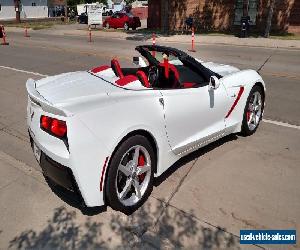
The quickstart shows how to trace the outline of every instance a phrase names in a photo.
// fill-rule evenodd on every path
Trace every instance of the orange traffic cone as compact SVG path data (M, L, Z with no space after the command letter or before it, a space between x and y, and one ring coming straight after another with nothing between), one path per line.
M28 33L28 28L26 23L25 28L24 37L30 37L30 35Z
M0 38L4 39L3 40L0 45L9 45L9 44L6 40L6 35L5 30L3 25L1 25L0 28Z
M191 52L196 52L195 47L195 31L193 26L192 29L192 45L191 49L188 50Z

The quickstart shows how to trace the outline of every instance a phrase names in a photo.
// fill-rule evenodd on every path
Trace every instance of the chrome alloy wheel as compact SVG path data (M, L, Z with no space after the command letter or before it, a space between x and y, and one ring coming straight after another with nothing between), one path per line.
M118 198L121 203L125 206L132 206L139 202L143 196L148 187L151 176L151 160L149 152L143 146L137 145L132 147L123 155L118 167L117 177L115 182L117 193Z
M255 91L252 96L249 103L247 113L247 122L249 130L251 131L255 130L259 123L262 115L262 98L261 94L257 91Z

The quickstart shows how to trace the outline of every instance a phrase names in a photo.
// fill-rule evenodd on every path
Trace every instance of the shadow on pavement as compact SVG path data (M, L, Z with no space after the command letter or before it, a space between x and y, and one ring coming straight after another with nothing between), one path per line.
M185 247L203 249L231 249L238 248L238 238L224 231L223 229L199 225L199 221L191 214L187 214L176 209L167 209L156 224L154 218L158 218L161 213L162 204L159 204L154 207L147 203L134 214L128 217L117 213L112 213L107 223L99 222L99 218L92 218L90 217L79 220L78 216L75 211L69 211L63 206L54 209L52 218L47 221L47 225L42 229L37 231L30 229L22 232L9 242L9 247L15 249L107 249L111 248L118 249L149 249L172 248L180 248Z
M164 202L158 201L156 202L147 202L133 214L127 216L115 211L104 213L100 215L91 217L85 217L75 211L71 211L63 206L58 207L53 210L52 218L48 220L45 227L39 230L31 229L24 231L11 240L9 244L9 248L20 249L106 249L112 248L117 249L140 249L181 248L216 249L239 249L238 237L226 232L226 230L221 228L215 227L200 221L195 216L193 210L187 213L170 206L166 206ZM175 164L171 168L166 174L157 181L156 185L158 185L170 175L182 166L221 145L225 143L236 139L237 137L233 135L224 138L183 158ZM89 209L82 209L76 198L72 197L67 191L56 186L51 185L52 190L62 199L73 207L81 209L83 214L91 216L106 211L104 207Z
M201 148L194 152L184 157L179 160L174 164L160 176L154 181L155 186L158 186L163 182L171 175L176 172L179 168L183 167L186 164L202 156L220 146L221 146L226 143L232 141L237 140L237 135L233 134L231 134L214 142L202 148Z

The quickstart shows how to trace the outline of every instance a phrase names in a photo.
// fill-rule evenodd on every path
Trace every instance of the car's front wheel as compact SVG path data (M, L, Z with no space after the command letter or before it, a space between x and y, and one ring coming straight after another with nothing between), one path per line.
M263 90L260 86L256 85L255 85L250 92L249 96L247 100L244 112L241 133L242 135L247 136L252 135L257 129L261 121L263 113L264 107L264 94Z
M152 192L153 186L154 167L156 163L156 159L154 151L148 139L141 135L137 135L126 139L118 148L111 159L106 182L106 196L110 206L114 209L121 211L127 214L131 213L143 204Z

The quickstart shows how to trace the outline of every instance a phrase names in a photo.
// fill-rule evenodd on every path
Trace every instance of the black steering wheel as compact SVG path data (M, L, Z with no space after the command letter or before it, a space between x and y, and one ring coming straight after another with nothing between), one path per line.
M154 87L152 86L157 86L159 78L159 70L157 66L150 66L148 72L148 80L151 86Z

